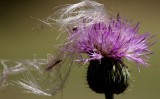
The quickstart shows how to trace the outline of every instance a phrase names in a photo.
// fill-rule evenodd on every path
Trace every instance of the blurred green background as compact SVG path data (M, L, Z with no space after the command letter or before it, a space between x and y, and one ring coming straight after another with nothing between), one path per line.
M45 27L42 29L37 28L36 25L41 24L38 20L31 18L31 16L40 19L44 19L53 13L53 8L57 6L66 4L79 2L81 0L1 0L0 3L0 58L6 59L10 59L14 60L19 59L33 58L34 53L38 57L45 58L47 53L53 53L54 45L61 41L55 40L58 35L56 31L48 27ZM113 14L121 13L119 14L126 17L129 19L133 19L133 23L140 22L141 24L140 33L150 32L154 35L155 33L156 37L151 41L159 40L160 36L159 37L160 29L160 0L95 0L104 4L108 10ZM128 63L131 66L130 71L132 77L130 85L127 91L120 95L116 95L114 99L160 99L160 79L159 75L160 71L159 60L160 48L159 41L153 46L150 48L155 52L151 57L149 62L151 65L147 68L141 67L141 72L139 73L135 65L136 64ZM58 94L54 97L39 96L31 94L22 93L19 89L15 88L9 87L3 90L0 90L0 99L21 99L19 98L28 99L62 99L60 98L67 99L104 99L104 95L96 94L89 89L86 83L86 70L87 66L77 67L75 66L72 70L71 75L62 94Z

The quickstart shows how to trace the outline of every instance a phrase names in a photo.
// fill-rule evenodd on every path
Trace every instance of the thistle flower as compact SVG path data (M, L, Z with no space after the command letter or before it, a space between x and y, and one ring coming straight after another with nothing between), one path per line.
M72 34L69 38L68 42L72 42L67 44L66 45L65 51L71 52L74 53L84 53L88 55L89 57L86 59L80 59L76 61L79 61L88 62L92 60L98 60L102 58L108 57L112 58L116 60L121 60L124 58L129 59L127 60L132 61L142 65L147 65L146 59L148 54L151 54L151 51L147 48L150 46L148 42L148 39L150 39L149 33L143 34L139 34L138 31L140 24L132 25L132 23L131 23L126 20L121 19L118 14L117 18L110 19L108 22L95 22L94 24L87 26L86 26L84 21L83 24L84 25L77 25L75 29L72 32Z
M148 40L151 38L149 33L143 34L139 34L139 30L140 24L133 25L131 21L127 21L127 19L120 17L119 14L115 17L108 14L103 5L94 1L86 0L79 3L64 6L61 8L46 20L42 22L54 28L59 28L60 33L67 33L68 37L64 41L64 43L59 46L57 52L56 50L56 55L49 57L46 59L38 59L36 58L32 60L16 61L16 65L14 67L10 67L6 64L6 60L1 60L2 65L4 66L4 70L0 77L1 85L4 85L7 81L8 76L15 74L25 74L25 78L23 75L23 80L18 78L18 81L11 81L12 83L17 84L21 87L25 89L29 92L34 93L40 95L46 95L50 96L53 95L59 91L62 90L70 71L71 67L75 64L84 64L89 63L87 74L87 81L91 89L97 93L104 93L107 99L113 99L113 94L119 94L125 91L128 86L130 76L127 67L123 61L125 59L136 63L142 65L147 66L147 60L148 56L151 52L148 47L153 44L149 44Z
M148 54L151 54L151 52L148 48L149 44L147 40L150 39L149 33L143 34L140 35L138 31L140 24L132 25L132 23L127 21L126 19L122 19L118 14L116 18L111 17L107 22L96 22L92 24L86 26L85 19L80 25L76 25L76 28L73 28L73 31L71 31L69 37L68 36L68 41L65 45L64 50L62 49L64 52L75 53L79 55L80 56L76 61L85 63L89 62L89 65L87 75L87 80L90 88L96 92L98 93L102 93L106 94L107 99L111 98L110 94L118 94L124 92L128 86L128 82L130 77L127 67L123 62L124 57L125 58L138 64L144 65L148 65L146 61L146 58L148 58ZM84 54L88 56L87 58L82 55Z

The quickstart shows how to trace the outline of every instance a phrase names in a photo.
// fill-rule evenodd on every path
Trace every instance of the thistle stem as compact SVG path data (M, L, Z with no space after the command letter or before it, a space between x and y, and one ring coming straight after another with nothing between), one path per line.
M114 95L111 93L105 93L105 99L114 99Z

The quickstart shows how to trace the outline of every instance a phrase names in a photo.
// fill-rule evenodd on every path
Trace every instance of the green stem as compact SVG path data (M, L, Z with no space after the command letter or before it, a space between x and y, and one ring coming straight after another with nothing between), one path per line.
M105 93L105 99L114 99L114 95L110 93L109 95L109 93Z

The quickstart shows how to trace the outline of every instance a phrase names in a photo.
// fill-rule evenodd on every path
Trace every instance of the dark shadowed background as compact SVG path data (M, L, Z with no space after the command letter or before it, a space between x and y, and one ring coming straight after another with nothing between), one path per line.
M56 31L48 27L42 27L43 29L38 28L35 26L41 23L41 22L31 17L39 18L40 19L44 19L48 16L53 13L53 8L60 5L79 2L81 0L21 0L1 0L0 3L0 58L7 59L13 59L11 60L20 59L33 58L34 53L38 57L45 58L47 53L53 53L55 43L57 45L59 41L55 40L58 35ZM131 82L129 87L127 91L120 95L116 95L115 99L160 99L160 78L159 76L160 72L160 68L159 63L160 59L159 55L160 45L159 40L160 38L160 1L158 0L96 0L96 1L104 4L110 13L114 14L121 13L119 14L128 18L128 19L132 19L134 23L139 22L141 23L140 33L150 32L157 36L153 40L157 40L158 42L153 46L151 48L154 52L150 59L149 64L152 64L147 68L141 67L141 71L139 74L138 70L134 64L127 62L128 65L132 67L130 68L131 78ZM0 90L0 99L53 99L62 99L60 98L67 99L104 99L103 95L96 94L89 89L86 83L86 70L87 66L77 67L75 66L72 70L71 75L67 84L62 94L58 94L54 97L37 96L37 95L23 93L17 88L8 87L4 90Z

